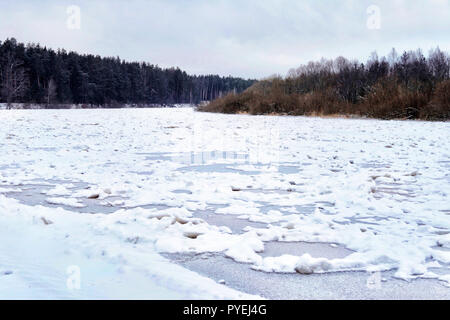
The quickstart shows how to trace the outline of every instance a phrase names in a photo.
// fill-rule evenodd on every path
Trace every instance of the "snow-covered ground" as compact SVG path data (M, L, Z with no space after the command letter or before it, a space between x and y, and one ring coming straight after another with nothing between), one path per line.
M418 278L439 279L444 286L450 283L450 123L386 121L206 114L187 109L52 110L0 110L0 298L171 298L175 299L194 298L255 298L181 267L163 256L168 253L189 254L219 253L256 270L274 273L306 274L351 271L380 271L393 270L396 278L407 280ZM318 258L310 253L264 254L270 243L306 243L347 249L348 254ZM216 219L232 219L232 224L213 224ZM239 220L245 229L233 228Z
M12 103L9 105L6 103L0 103L0 110L5 110L12 109L16 110L29 109L49 109L47 105L43 104L39 104L17 103ZM86 106L82 104L76 105L78 104L54 104L52 108L61 109L82 109ZM162 107L181 108L192 108L196 106L193 104L173 104L169 105L154 105L155 107L159 107L164 108ZM122 108L131 108L140 107L136 105L126 104Z

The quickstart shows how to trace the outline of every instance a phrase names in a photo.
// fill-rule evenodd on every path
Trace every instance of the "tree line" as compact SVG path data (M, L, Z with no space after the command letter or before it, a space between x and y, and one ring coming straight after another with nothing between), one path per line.
M341 114L390 119L394 118L417 119L450 119L450 55L437 48L430 51L427 58L421 50L407 51L400 55L393 49L387 57L380 57L374 52L365 64L342 57L331 60L323 59L317 62L310 62L295 69L291 69L286 77L275 76L256 83L242 94L231 94L214 101L201 109L205 111L230 113L247 112L254 114L283 113L294 115L320 115Z
M232 77L221 77L217 75L189 75L178 68L162 68L153 64L133 62L126 62L118 58L83 55L73 52L67 52L62 49L55 51L36 44L23 45L12 38L0 43L0 102L11 104L16 103L41 104L51 107L60 104L80 104L89 107L97 106L104 107L118 107L128 104L134 105L173 104L190 103L194 104L215 99L230 92L239 93L251 86L256 81Z

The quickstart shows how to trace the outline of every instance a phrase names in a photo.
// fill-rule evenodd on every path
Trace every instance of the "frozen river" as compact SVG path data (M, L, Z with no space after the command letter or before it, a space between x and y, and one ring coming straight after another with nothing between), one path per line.
M59 110L0 110L0 298L148 298L152 299L219 298L283 298L287 299L430 298L450 299L450 123L418 122L206 114L184 109Z

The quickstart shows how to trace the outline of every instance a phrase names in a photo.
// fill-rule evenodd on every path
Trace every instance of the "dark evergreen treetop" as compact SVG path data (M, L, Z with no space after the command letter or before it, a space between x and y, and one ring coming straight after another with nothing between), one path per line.
M233 91L239 93L251 86L256 81L230 77L221 77L217 75L189 75L178 68L164 69L156 65L146 63L126 62L118 58L83 55L73 52L67 52L61 49L56 51L36 44L23 45L12 38L0 43L0 102L16 102L46 104L82 104L100 106L120 106L126 104L139 104L143 105L156 104L198 103L202 101L209 101Z

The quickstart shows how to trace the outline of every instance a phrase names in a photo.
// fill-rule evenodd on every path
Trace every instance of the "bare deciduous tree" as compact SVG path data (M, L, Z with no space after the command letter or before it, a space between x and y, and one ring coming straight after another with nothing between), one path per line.
M441 81L445 80L449 78L449 63L448 56L443 52L438 48L435 49L430 51L429 58L429 64L432 74L436 81Z
M48 82L46 93L47 95L47 104L50 105L54 99L56 95L56 84L52 77Z
M6 63L3 69L1 75L1 92L7 103L9 107L14 99L22 97L25 92L27 88L28 80L24 68L22 67L23 63L14 57L12 53L9 53L6 57Z

